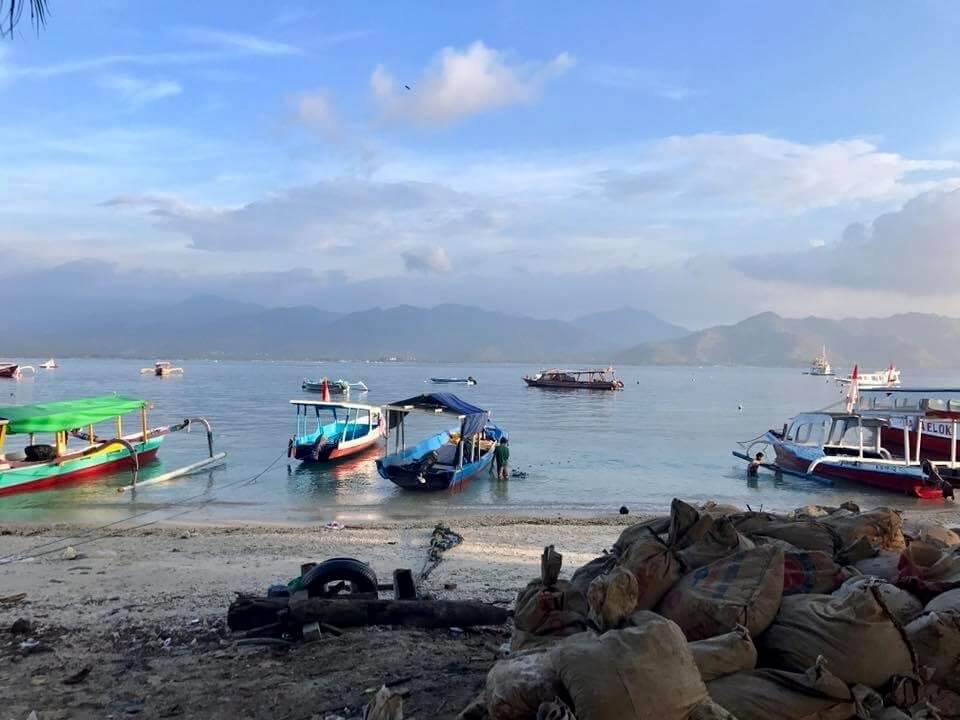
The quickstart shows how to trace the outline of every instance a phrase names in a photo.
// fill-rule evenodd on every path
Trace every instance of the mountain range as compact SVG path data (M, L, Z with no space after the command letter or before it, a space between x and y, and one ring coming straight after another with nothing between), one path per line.
M58 312L15 309L0 315L1 355L10 356L202 357L248 359L397 359L451 362L521 361L549 365L557 363L791 366L805 366L825 347L836 372L846 372L856 363L875 369L892 363L912 367L955 367L960 356L960 320L939 315L915 313L864 319L784 318L769 311L736 323L692 331L667 322L645 311L627 307L587 315L571 320L539 319L450 303L425 309L408 305L343 313L327 311L313 306L271 307L204 294L157 305L135 302L105 311L99 303L58 306Z

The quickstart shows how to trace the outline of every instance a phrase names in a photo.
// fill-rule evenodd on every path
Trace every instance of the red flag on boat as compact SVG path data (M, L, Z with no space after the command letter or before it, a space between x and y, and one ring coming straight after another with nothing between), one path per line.
M322 382L322 393L321 397L322 401L326 402L330 402L331 398L327 379L325 377Z

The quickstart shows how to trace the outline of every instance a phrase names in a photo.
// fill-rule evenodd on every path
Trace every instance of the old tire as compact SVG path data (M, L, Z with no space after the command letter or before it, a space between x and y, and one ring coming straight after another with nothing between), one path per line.
M378 580L375 572L368 564L353 558L332 558L316 565L301 577L301 586L306 589L309 597L331 597L337 595L348 595L358 593L376 593L378 588Z

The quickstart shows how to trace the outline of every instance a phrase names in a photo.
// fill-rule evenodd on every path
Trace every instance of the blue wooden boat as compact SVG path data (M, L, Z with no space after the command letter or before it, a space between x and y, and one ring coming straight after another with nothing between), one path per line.
M379 474L404 489L426 491L459 490L475 477L490 472L496 445L507 433L490 421L489 412L464 401L451 393L430 393L385 405L387 428L387 455L376 462ZM404 422L408 414L415 411L457 420L457 425L434 435L410 447L406 447ZM394 439L394 452L389 453L391 433Z
M431 377L430 379L432 383L439 384L454 384L475 385L477 384L477 380L471 376L464 378L453 378Z

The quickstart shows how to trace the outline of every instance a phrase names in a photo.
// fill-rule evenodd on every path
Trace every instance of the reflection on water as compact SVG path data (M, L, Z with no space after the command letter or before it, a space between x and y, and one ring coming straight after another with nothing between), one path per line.
M118 493L116 488L131 481L127 471L64 488L0 497L0 520L85 521L108 520L177 503L196 509L184 520L324 521L337 517L440 517L455 512L531 512L539 514L613 512L623 504L636 512L667 507L672 497L749 504L755 508L784 509L813 502L836 504L844 500L909 507L920 502L854 486L828 487L793 477L775 478L768 472L748 482L743 467L729 455L737 440L750 439L798 412L822 407L841 397L835 384L806 376L794 369L618 367L627 387L623 392L552 391L525 387L520 377L535 368L524 365L416 365L410 364L177 361L186 374L162 378L138 373L153 360L65 360L59 369L17 382L0 380L0 399L4 404L69 399L114 391L151 400L150 425L169 423L200 414L213 421L216 449L228 452L226 466L131 493ZM295 430L295 411L287 400L301 396L302 377L324 374L366 383L371 392L353 400L380 404L438 388L424 380L431 376L474 375L480 384L456 387L453 392L493 412L494 420L511 434L511 465L528 475L502 483L490 477L478 477L461 492L433 494L403 491L378 476L374 462L381 448L334 463L305 466L286 458L287 441ZM166 438L156 462L142 469L143 480L206 456L205 435L178 433ZM438 418L413 414L408 420L408 443L443 428ZM955 384L951 374L910 374L909 384Z

